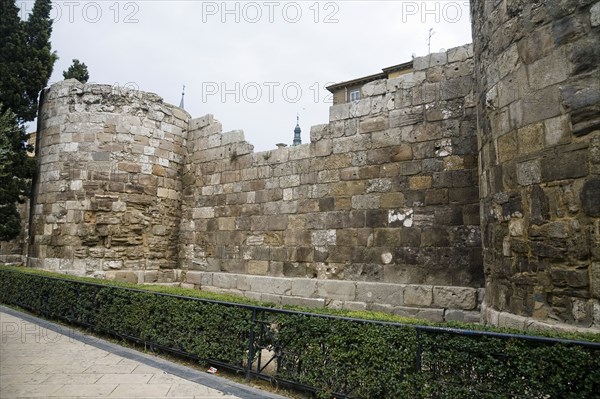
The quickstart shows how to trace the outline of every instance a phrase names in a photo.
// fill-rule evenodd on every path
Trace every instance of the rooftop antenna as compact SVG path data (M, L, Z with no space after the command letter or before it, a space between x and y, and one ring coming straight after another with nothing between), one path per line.
M430 54L431 43L431 39L432 37L435 33L436 32L432 30L434 29L432 28L429 29L428 40L428 54Z
M184 101L185 89L185 85L183 85L182 90L181 100L180 101L179 108L184 109Z

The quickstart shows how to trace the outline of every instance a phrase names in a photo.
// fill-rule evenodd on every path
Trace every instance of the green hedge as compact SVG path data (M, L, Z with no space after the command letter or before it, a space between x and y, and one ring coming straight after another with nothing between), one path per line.
M42 315L89 327L94 330L132 339L155 347L179 352L207 363L244 371L251 357L254 364L263 348L273 353L276 372L272 379L313 388L319 397L392 398L597 398L600 391L600 344L484 332L444 329L437 327L362 320L268 308L249 304L240 304L180 296L145 288L79 278L56 278L47 273L24 271L13 268L0 268L0 302L21 307ZM263 364L271 359L261 358Z

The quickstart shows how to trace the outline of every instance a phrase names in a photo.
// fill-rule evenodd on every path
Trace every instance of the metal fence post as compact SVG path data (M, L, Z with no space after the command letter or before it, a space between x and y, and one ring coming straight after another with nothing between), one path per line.
M421 331L417 327L416 332L417 343L416 350L415 365L417 373L418 372L420 372L422 368L422 354L421 335Z
M251 328L249 334L249 343L248 358L246 370L246 382L249 382L251 378L251 371L253 362L254 354L254 345L255 337L254 330L256 322L257 314L257 309L254 307L252 310L252 321Z

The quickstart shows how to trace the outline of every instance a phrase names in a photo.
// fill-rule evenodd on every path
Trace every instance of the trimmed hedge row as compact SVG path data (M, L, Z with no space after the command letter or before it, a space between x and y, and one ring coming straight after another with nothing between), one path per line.
M319 397L380 398L597 398L600 391L600 344L515 335L353 319L193 298L124 287L101 281L96 283L51 277L0 267L0 302L21 307L42 315L89 327L94 330L142 342L152 347L171 350L199 360L204 363L230 367L235 370L250 372L248 365L253 365L252 374L257 375L258 356L263 365L270 361L276 366L268 378L312 389ZM271 354L265 357L264 348Z

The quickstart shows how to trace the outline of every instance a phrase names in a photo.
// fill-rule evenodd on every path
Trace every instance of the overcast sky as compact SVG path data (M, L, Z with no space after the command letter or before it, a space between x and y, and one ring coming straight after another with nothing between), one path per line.
M185 84L185 108L194 118L210 113L223 123L224 131L241 129L257 151L272 149L279 142L291 144L297 114L299 114L303 143L309 142L310 126L327 122L331 97L324 87L330 84L380 72L382 68L408 61L413 53L419 56L428 54L428 31L432 27L431 53L472 42L468 1L195 1L110 1L54 1L52 15L55 20L51 40L58 57L50 83L62 80L62 74L76 57L89 67L90 82L118 85L156 93L169 103L178 105ZM17 1L25 18L34 1Z

